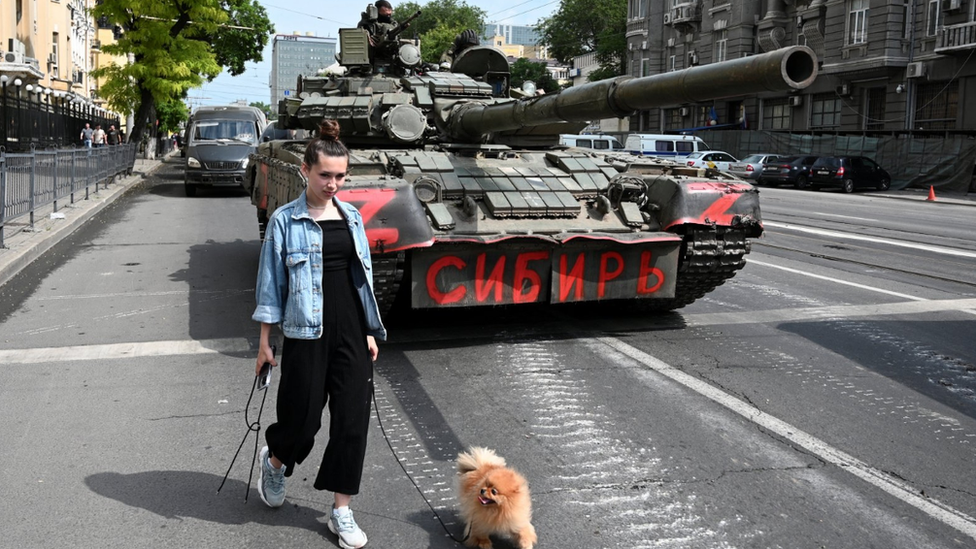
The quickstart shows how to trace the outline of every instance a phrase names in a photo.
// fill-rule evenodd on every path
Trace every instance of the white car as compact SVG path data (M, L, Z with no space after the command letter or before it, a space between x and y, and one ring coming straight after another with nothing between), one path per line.
M689 154L685 159L686 164L691 167L702 168L709 168L724 171L729 171L731 164L739 161L728 153L721 151L702 151Z

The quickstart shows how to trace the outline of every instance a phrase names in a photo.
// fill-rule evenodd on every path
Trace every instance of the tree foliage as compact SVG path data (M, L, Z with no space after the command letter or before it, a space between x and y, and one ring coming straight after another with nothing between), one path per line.
M547 93L551 93L560 90L560 86L548 70L545 63L541 62L533 62L525 58L518 58L511 66L511 83L513 87L520 88L526 80L532 80L536 85L537 89L543 90Z
M107 79L99 91L112 108L121 112L136 112L134 127L129 129L129 140L139 140L145 132L154 134L157 106L185 97L188 90L215 78L225 65L233 76L242 73L247 60L261 61L261 52L273 29L264 9L254 0L103 0L93 8L93 16L123 30L117 43L103 45L102 50L112 55L131 56L131 62L124 65L110 65L93 71L93 76ZM252 27L247 30L232 27Z
M182 99L172 99L157 104L157 118L159 122L159 131L165 133L172 133L178 131L180 127L188 118L190 113L188 107Z
M480 36L487 13L479 7L469 5L463 0L431 0L422 6L412 1L399 4L394 8L393 18L397 21L402 21L419 10L423 11L421 16L414 20L401 36L405 38L420 37L421 47L424 62L436 62L447 48L452 44L456 35L467 29L474 29Z
M590 80L595 80L625 73L626 53L626 22L627 0L562 0L559 10L550 17L541 19L536 26L543 44L547 45L550 53L554 58L564 63L570 63L575 56L594 51L601 68L590 76Z

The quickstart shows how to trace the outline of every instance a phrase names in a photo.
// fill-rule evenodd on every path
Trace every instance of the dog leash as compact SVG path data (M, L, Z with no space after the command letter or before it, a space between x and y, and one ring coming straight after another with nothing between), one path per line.
M267 395L267 387L261 387L264 392L259 409L257 418L254 422L250 422L248 418L248 414L255 390L257 389L260 378L260 374L256 374L252 386L245 409L245 422L247 429L243 438L220 485L217 489L217 493L219 494L227 479L231 470L237 459L243 446L251 432L255 432L255 440L254 453L252 460L247 487L244 500L247 502L253 478L254 465L257 457L260 438L259 434L261 429L260 421L264 405ZM276 347L272 345L272 356L276 355Z
M470 528L466 526L464 537L459 539L451 532L431 503L424 494L423 491L407 470L393 447L389 437L385 429L378 406L375 394L375 382L373 385L373 404L381 431L386 442L390 450L398 464L406 476L417 490L421 497L428 506L449 537L457 543L462 544L467 540L470 535Z

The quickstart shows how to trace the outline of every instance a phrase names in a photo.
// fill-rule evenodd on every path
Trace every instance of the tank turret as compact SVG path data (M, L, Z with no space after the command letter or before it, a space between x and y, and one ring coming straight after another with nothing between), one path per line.
M614 117L627 117L639 111L671 105L687 104L766 92L798 91L810 85L817 76L817 62L812 50L804 46L793 46L768 53L641 78L620 77L579 85L551 95L514 97L519 90L511 90L508 59L494 47L471 46L454 57L449 73L422 63L418 44L410 40L399 40L397 49L386 45L387 56L375 56L366 29L341 29L342 53L339 61L346 74L300 78L297 98L283 100L278 111L286 127L314 130L323 118L339 119L346 142L361 144L393 144L419 147L437 143L489 143L496 139L505 144L523 146L552 146L560 133L574 133L590 121Z

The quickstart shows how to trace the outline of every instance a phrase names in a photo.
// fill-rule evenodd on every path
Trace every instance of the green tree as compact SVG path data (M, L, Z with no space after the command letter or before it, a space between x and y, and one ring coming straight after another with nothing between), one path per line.
M536 85L537 89L541 89L548 93L559 91L560 87L557 81L553 78L543 62L532 62L525 58L518 58L511 66L511 85L516 88L521 88L524 81L529 80L533 81Z
M272 110L271 106L266 103L262 102L250 102L249 106L258 108L264 112L266 116L269 120L278 118L276 112Z
M103 0L93 8L93 16L123 29L117 43L104 45L102 49L109 54L130 57L131 62L124 65L110 65L93 71L93 76L107 79L100 91L111 107L120 112L135 112L134 123L128 134L130 140L140 140L144 134L156 135L157 106L185 97L188 90L216 77L224 66L235 77L244 71L244 63L249 60L261 61L261 53L273 29L265 11L255 0Z
M601 68L588 76L591 81L625 73L626 55L626 22L627 0L562 0L559 10L550 17L539 20L537 27L543 44L547 45L550 53L555 59L568 64L575 56L594 51Z
M171 99L157 104L157 118L159 122L159 131L166 133L172 133L178 131L181 124L185 122L188 118L190 113L188 108L182 99Z
M425 62L436 62L452 43L456 35L467 29L474 29L480 36L484 23L486 12L478 7L469 5L463 0L431 0L422 6L412 1L399 4L394 8L393 19L401 22L421 9L423 13L409 25L411 26L400 36L404 38L420 37L422 55Z

